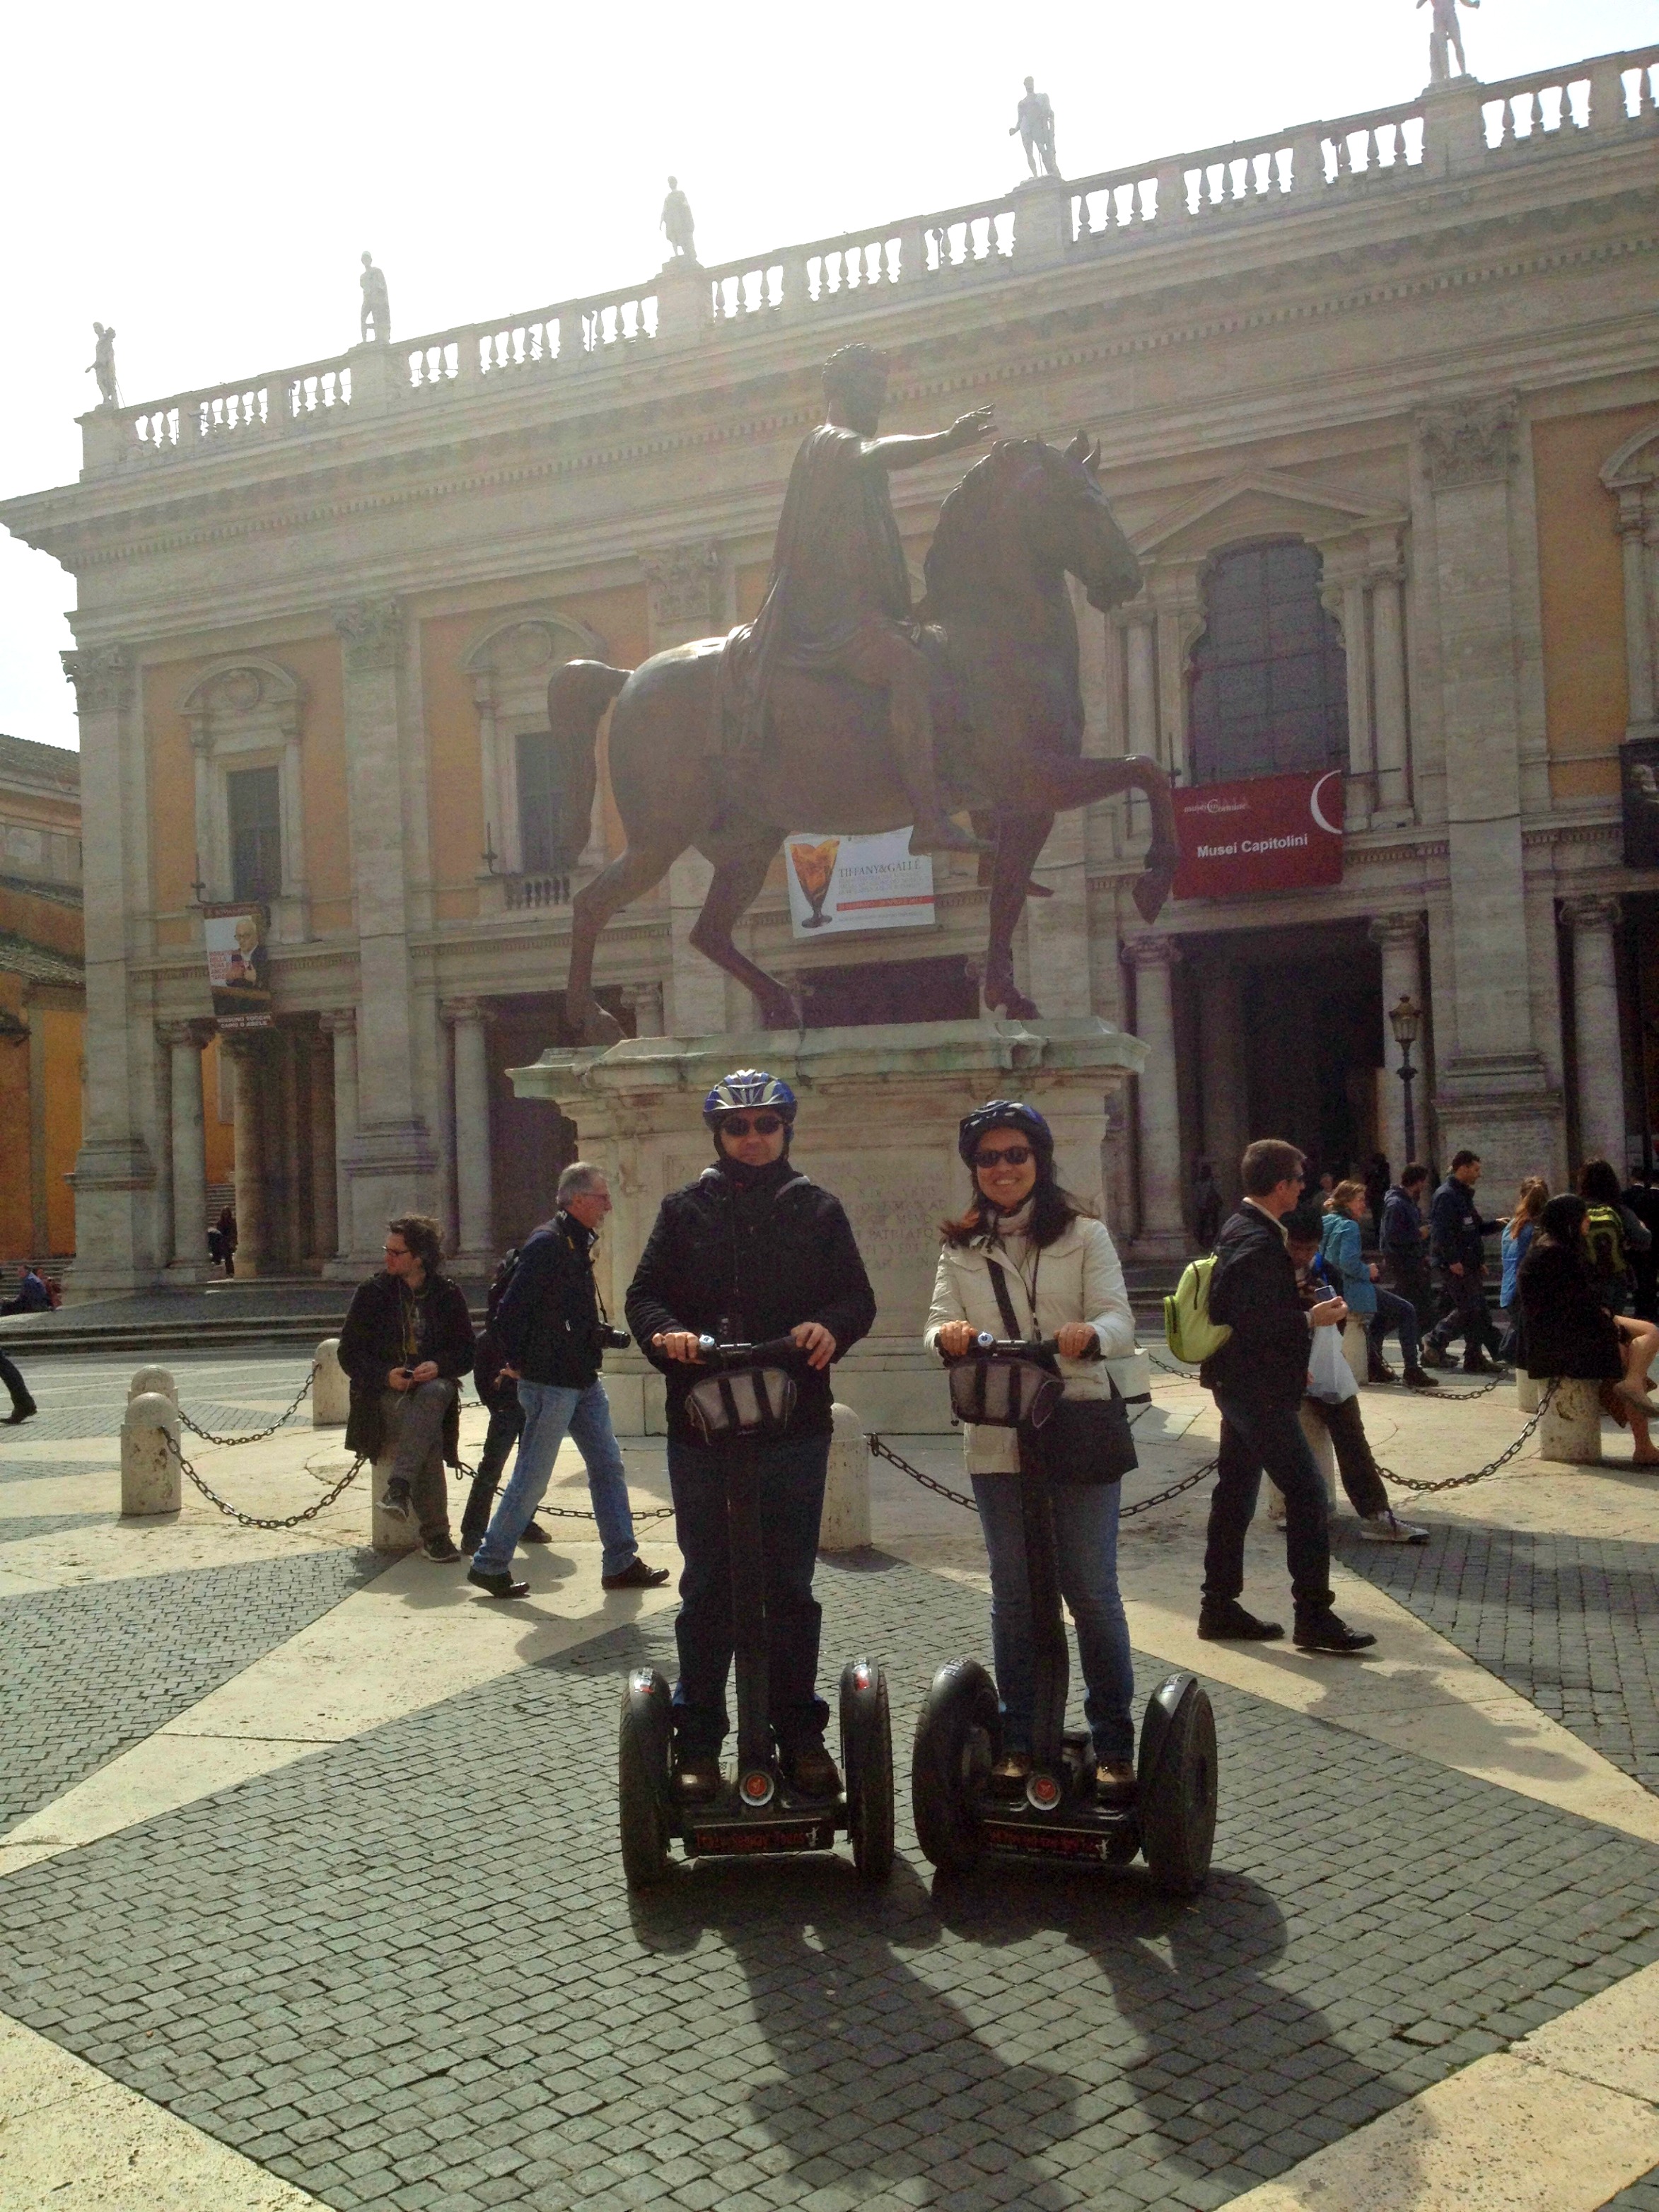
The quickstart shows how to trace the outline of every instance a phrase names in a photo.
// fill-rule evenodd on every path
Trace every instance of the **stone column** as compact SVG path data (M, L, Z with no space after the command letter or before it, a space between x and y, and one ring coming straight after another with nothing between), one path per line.
M1158 757L1157 697L1155 660L1155 613L1150 605L1135 603L1124 609L1123 627L1127 651L1127 750L1129 754Z
M221 1036L221 1050L229 1054L233 1075L234 1211L239 1237L234 1261L237 1277L260 1275L267 1266L264 1110L265 1054L257 1033Z
M1204 1152L1212 1162L1225 1201L1231 1206L1240 1196L1239 1163L1248 1134L1245 1126L1245 1077L1241 978L1230 968L1206 964L1199 973L1200 1060Z
M1138 1079L1140 1205L1136 1256L1180 1256L1189 1246L1182 1206L1182 1156L1170 974L1181 957L1179 941L1170 936L1141 935L1125 941L1121 956L1135 971L1135 1032L1149 1049L1146 1067Z
M132 711L137 687L132 654L124 645L109 644L63 654L65 674L75 687L79 720L85 890L86 1081L82 1142L75 1169L77 1249L74 1274L77 1291L125 1291L151 1281L166 1260L172 1226L156 1220L155 1160L161 1139L155 1036L149 1018L135 1018L135 993L129 969L130 917L149 913L148 807Z
M1628 719L1633 731L1653 723L1656 712L1652 624L1650 599L1644 487L1638 485L1620 489L1618 523L1621 547L1629 699Z
M1565 900L1560 911L1572 934L1579 1158L1601 1158L1612 1163L1623 1182L1626 1166L1626 1128L1614 932L1620 918L1620 904L1615 897L1592 896Z
M168 1275L171 1281L191 1283L208 1280L211 1273L206 1247L207 1214L205 1144L201 1055L210 1031L206 1024L186 1020L160 1024L160 1034L171 1055L171 1145L172 1251Z
M1402 602L1403 567L1374 572L1371 581L1375 706L1375 737L1377 797L1373 827L1401 827L1412 820L1408 762L1407 681Z
M305 1041L309 1120L311 1178L310 1259L319 1270L334 1256L337 1243L338 1226L336 1152L331 1072L332 1053L329 1040L320 1030L311 1033Z
M1341 611L1347 684L1349 755L1344 825L1350 833L1368 829L1375 797L1373 787L1376 760L1370 696L1370 647L1367 616L1367 589L1364 577L1353 576L1346 580L1341 589Z
M636 1035L640 1036L660 1036L665 1034L663 986L659 981L627 986L622 993L623 1002L635 1014Z
M1388 1073L1382 1103L1382 1146L1397 1177L1406 1164L1403 1086L1397 1075L1401 1055L1387 1023L1389 1012L1405 996L1422 1006L1421 946L1425 933L1425 916L1419 911L1378 915L1370 922L1368 933L1381 952L1385 1068ZM1418 1073L1413 1086L1416 1142L1419 1158L1428 1153L1426 1113L1431 1089L1425 1028L1413 1050Z
M370 1243L357 1243L353 1256L366 1265L379 1260L380 1223L399 1210L436 1211L437 1162L430 1132L417 1109L403 793L409 781L401 732L404 629L402 609L395 601L366 601L337 609L334 623L342 640L353 878L360 958L357 1129L350 1157L355 1231L368 1226Z
M353 1229L354 1198L349 1162L357 1132L358 1101L356 1016L354 1009L327 1011L321 1018L321 1030L332 1039L334 1165L337 1251L325 1264L325 1273L337 1279L354 1277L357 1272L352 1256L359 1243Z
M453 1033L454 1081L455 1176L459 1224L459 1249L451 1265L457 1274L478 1276L489 1273L494 1249L493 1195L487 1036L488 1009L476 999L447 1001L440 1010Z

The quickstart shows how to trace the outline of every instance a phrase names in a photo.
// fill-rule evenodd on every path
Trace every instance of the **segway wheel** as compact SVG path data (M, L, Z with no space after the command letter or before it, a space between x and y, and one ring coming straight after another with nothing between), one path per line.
M890 1721L887 1688L883 1670L866 1658L848 1662L840 1680L840 1725L846 1778L848 1829L859 1879L872 1886L887 1881L893 1867L895 1810Z
M966 1874L977 1866L982 1839L976 1803L1000 1750L1000 1720L995 1689L985 1668L975 1660L956 1660L937 1672L918 1719L912 1762L913 1813L920 1845L929 1861L943 1873Z
M1168 1895L1189 1898L1202 1889L1210 1867L1217 1813L1217 1740L1212 1705L1206 1691L1194 1675L1182 1672L1170 1674L1152 1693L1143 1717L1139 1751L1139 1806L1142 1849L1155 1884Z
M670 1838L671 1699L669 1686L659 1671L639 1669L629 1676L623 1695L619 1738L619 1805L622 1852L626 1879L630 1888L643 1889L662 1881L667 1869Z

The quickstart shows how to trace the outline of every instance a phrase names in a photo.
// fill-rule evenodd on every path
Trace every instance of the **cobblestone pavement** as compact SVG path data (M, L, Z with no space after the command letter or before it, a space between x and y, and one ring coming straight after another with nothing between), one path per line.
M618 1684L629 1664L672 1658L667 1619L623 1630L244 1785L13 1875L0 1888L0 2007L336 2207L383 2204L407 2212L634 2206L893 2212L898 2208L1215 2206L1659 1956L1659 1850L1285 1709L1218 1688L1223 1816L1211 1889L1192 1905L1159 1900L1140 1876L997 1871L932 1894L906 1820L891 1887L863 1893L845 1860L682 1869L659 1895L629 1901L617 1864L613 1748ZM826 1674L861 1647L890 1664L901 1771L919 1696L939 1658L985 1645L984 1601L957 1584L873 1555L821 1571Z
M1659 2212L1659 2166L1651 2171L1608 2200L1602 2212Z
M332 1550L192 1573L148 1576L0 1599L0 1832L56 1796L128 1745L140 1741L356 1589L381 1565L371 1553ZM0 1534L40 1530L40 1522L0 1522ZM64 1525L82 1526L88 1516L74 1516Z
M1426 1547L1397 1547L1362 1543L1346 1522L1339 1524L1338 1552L1348 1568L1368 1577L1458 1647L1648 1788L1659 1792L1659 1648L1652 1632L1659 1618L1659 1545L1441 1522Z

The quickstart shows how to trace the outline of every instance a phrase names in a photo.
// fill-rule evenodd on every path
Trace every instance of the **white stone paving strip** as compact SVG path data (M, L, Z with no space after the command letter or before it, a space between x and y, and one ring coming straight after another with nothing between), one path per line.
M4 2014L0 2016L0 2212L325 2212L319 2201Z
M1483 2058L1298 2165L1284 2176L1230 2201L1229 2212L1590 2212L1659 2163L1659 1966L1650 1966L1559 2017L1504 2053Z

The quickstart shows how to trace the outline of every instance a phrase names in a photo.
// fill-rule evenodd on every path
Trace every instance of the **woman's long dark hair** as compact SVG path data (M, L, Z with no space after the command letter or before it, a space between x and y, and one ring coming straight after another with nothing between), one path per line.
M1622 1192L1617 1173L1607 1160L1598 1158L1586 1162L1581 1167L1578 1178L1578 1194L1590 1205L1616 1207L1622 1202Z
M1063 1189L1056 1180L1052 1159L1036 1151L1036 1180L1030 1196L1031 1214L1027 1234L1037 1249L1046 1249L1059 1238L1075 1218L1095 1218L1091 1210ZM940 1232L947 1245L963 1248L991 1232L998 1220L997 1212L980 1190L975 1170L969 1167L973 1198L963 1215L941 1222ZM1015 1123L1002 1125L1022 1134L1030 1134Z
M1538 1228L1526 1258L1530 1261L1533 1251L1538 1249L1540 1237L1551 1244L1574 1250L1579 1248L1583 1221L1589 1209L1584 1198L1568 1194L1548 1200L1538 1218Z

